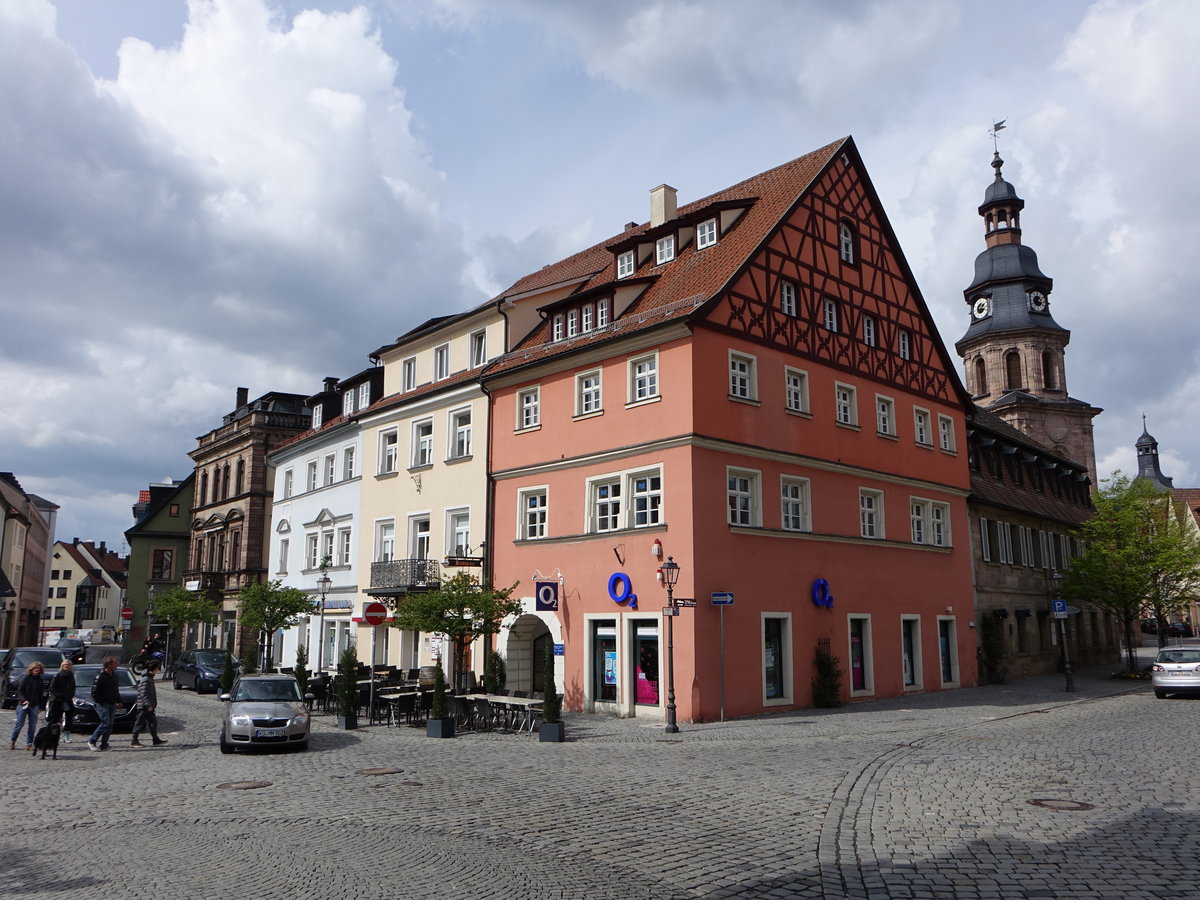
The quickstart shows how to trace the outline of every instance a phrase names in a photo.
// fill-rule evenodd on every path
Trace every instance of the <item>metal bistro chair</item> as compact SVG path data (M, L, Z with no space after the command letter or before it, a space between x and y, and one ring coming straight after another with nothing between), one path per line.
M411 725L418 716L417 702L419 698L416 693L402 694L390 700L389 709L390 713L389 726L394 721L398 726L402 721L407 725Z
M490 731L495 727L496 719L499 714L499 710L493 707L489 701L483 698L477 697L472 700L474 708L474 716L477 730Z
M453 713L456 723L456 727L464 731L476 729L475 712L471 699L465 696L456 696L451 698Z

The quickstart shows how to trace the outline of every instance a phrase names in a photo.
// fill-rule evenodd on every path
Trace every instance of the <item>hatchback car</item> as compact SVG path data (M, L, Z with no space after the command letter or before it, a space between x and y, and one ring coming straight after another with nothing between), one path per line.
M91 693L92 686L103 667L102 665L76 665L73 670L75 675L76 691L73 703L74 709L71 726L72 730L94 729L100 722ZM132 729L136 719L137 687L137 679L128 667L118 666L114 671L117 681L122 706L116 709L114 717L114 730Z
M1200 693L1200 649L1175 648L1160 650L1151 668L1152 679L1155 695L1160 699L1165 699L1170 693Z
M0 660L0 683L2 681L0 707L7 708L15 708L17 704L17 688L26 676L26 669L35 661L43 664L43 694L48 693L49 683L58 670L65 657L63 652L57 649L42 647L19 647L8 650Z
M221 752L228 754L240 747L291 747L302 751L308 747L310 727L310 713L305 701L313 699L311 694L301 695L298 683L292 675L243 675L235 681L229 693L220 695L220 700L227 702L219 741Z
M1193 637L1193 632L1189 623L1181 621L1171 622L1168 627L1168 635L1174 637Z
M212 649L185 650L176 663L173 678L173 685L176 690L187 687L199 692L217 692L223 675L227 651ZM232 660L235 677L241 673L242 664L235 656Z

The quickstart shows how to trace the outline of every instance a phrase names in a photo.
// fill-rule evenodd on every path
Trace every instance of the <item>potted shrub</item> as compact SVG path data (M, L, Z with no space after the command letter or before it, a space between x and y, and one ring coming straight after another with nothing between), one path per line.
M302 643L297 646L294 674L300 689L302 695L309 693L309 679L308 658L307 647Z
M833 656L818 645L814 658L816 673L812 681L813 703L815 707L833 708L842 706L841 685L842 675L837 657Z
M506 666L503 658L498 651L492 650L487 654L484 677L484 689L486 694L498 694L504 689L506 682Z
M338 680L336 698L337 727L348 730L357 728L358 706L357 672L358 662L355 646L351 644L343 650L338 663Z
M232 629L228 632L226 644L226 651L220 685L219 693L224 694L229 692L235 677L235 670L233 664L234 633Z
M542 706L542 722L539 726L539 742L563 742L565 738L564 724L561 718L561 702L556 690L554 675L554 661L553 646L548 644L544 666L544 698Z
M438 738L450 738L455 736L454 723L454 718L449 715L446 699L445 678L440 663L435 666L433 694L429 717L426 723L427 736Z

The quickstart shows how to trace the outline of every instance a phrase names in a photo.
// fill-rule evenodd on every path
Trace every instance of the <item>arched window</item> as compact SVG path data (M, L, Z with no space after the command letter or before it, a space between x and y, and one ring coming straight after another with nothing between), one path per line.
M209 480L207 471L201 474L200 487L200 492L199 505L202 506L207 504L208 500L208 484Z
M851 224L845 221L839 222L839 256L842 262L849 264L854 264L856 259L855 250L855 233Z
M1010 350L1005 356L1006 386L1007 390L1015 390L1022 388L1022 378L1020 354L1014 350Z
M989 391L987 381L986 367L984 358L980 357L975 360L974 366L975 376L975 394L978 396L986 395Z
M235 494L239 495L243 493L244 489L245 464L244 460L239 459L237 463L235 483Z
M1054 390L1058 388L1054 362L1054 357L1051 351L1047 349L1043 351L1041 356L1043 384L1046 389L1050 390Z
M223 468L222 477L222 499L226 499L229 497L230 483L230 468L227 462Z

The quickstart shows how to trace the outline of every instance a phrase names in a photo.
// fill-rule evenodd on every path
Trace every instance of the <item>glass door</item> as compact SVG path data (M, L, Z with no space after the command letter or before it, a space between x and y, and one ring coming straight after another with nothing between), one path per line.
M634 637L632 660L633 669L632 678L635 688L635 705L658 706L660 702L659 675L659 641L657 624L637 624Z

